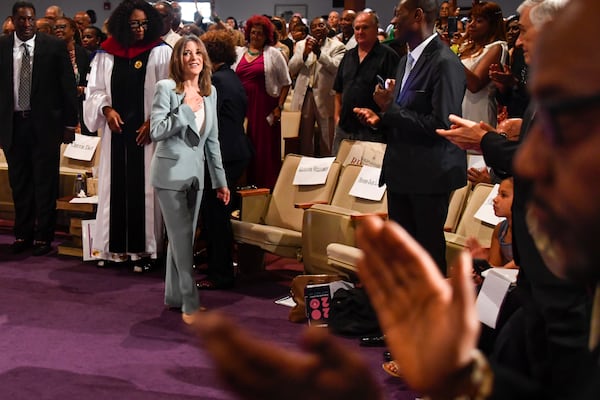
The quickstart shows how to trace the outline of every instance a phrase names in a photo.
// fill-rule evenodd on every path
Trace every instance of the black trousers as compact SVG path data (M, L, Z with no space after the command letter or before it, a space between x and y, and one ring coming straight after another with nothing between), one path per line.
M205 187L201 207L201 220L203 235L207 242L208 278L218 285L232 285L234 280L233 257L233 235L230 218L234 209L235 187L247 166L250 159L224 162L228 186L231 193L231 202L225 206L222 201L217 198L216 190L211 189L212 185L209 177L208 168L205 169Z
M59 142L54 147L39 143L35 133L32 117L24 117L20 114L14 113L14 134L11 148L5 154L8 165L8 173L15 210L14 234L17 239L46 241L50 242L54 239L56 220L56 200L58 195L60 148Z
M388 189L387 193L388 199L388 210L389 218L398 223L420 243L430 254L444 275L446 274L446 247L444 233L444 226L448 210L450 193L434 194L409 194L393 192Z

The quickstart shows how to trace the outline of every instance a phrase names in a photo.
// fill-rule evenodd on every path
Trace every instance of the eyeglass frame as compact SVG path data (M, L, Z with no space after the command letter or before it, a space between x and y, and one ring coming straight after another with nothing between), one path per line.
M148 29L148 19L144 19L146 20L132 20L128 21L131 30L136 30L140 28L146 30Z

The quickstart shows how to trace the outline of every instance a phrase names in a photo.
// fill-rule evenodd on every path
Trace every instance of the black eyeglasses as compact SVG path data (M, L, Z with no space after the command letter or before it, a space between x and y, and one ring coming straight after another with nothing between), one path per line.
M569 130L574 131L581 131L582 135L590 130L584 127L579 128L580 124L589 126L590 118L586 118L583 114L587 111L592 111L594 107L600 105L600 93L596 93L588 96L575 97L567 99L545 101L540 99L537 103L537 109L535 119L539 123L544 135L553 145L560 146L570 144L580 136L566 138L565 131ZM591 121L596 119L595 115Z
M129 20L129 25L132 30L136 30L140 28L144 29L144 30L148 28L148 20L131 20L130 22Z
M64 24L59 25L54 25L53 29L56 31L57 30L65 30L67 26L66 24Z

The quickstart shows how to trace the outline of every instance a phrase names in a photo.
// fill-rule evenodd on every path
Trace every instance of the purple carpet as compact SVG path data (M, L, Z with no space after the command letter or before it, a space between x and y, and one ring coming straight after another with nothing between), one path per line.
M85 263L76 258L53 254L42 257L10 254L8 247L14 237L3 229L0 233L0 398L16 400L23 399L116 399L139 400L230 399L234 398L217 378L210 361L197 344L197 339L187 332L179 314L163 308L163 270L141 275L123 269L99 269L92 263ZM270 258L269 270L257 276L239 280L234 290L201 292L201 303L211 310L218 310L231 316L244 328L264 339L284 347L295 348L303 326L286 321L289 308L275 304L273 300L289 293L289 281L301 268L292 260ZM399 380L388 376L381 370L382 348L360 348L356 339L341 339L350 349L361 352L384 387L389 399L414 399L415 395Z

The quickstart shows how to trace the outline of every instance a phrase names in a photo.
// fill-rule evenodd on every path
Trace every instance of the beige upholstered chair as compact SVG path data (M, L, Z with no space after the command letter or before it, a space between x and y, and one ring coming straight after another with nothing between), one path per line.
M238 245L238 261L242 270L255 269L262 266L264 251L286 257L302 259L302 226L304 209L298 205L321 203L329 203L333 195L340 169L340 164L334 161L331 167L325 184L319 185L294 185L293 181L297 168L302 157L298 155L290 154L285 158L275 186L271 195L267 189L261 189L241 191L242 201L240 216L240 220L232 220L234 237ZM243 255L253 255L253 261L241 259ZM261 264L252 266L246 263L251 262Z
M381 168L386 147L386 144L377 142L361 141L355 141L344 139L341 143L335 158L343 167L349 164L362 165L366 165L374 167Z
M467 238L474 237L480 242L483 247L489 247L490 245L494 226L485 223L475 217L475 214L484 202L489 194L493 190L493 185L481 183L474 187L467 200L464 212L462 214L455 233L449 232L445 232L446 242L446 259L449 266L461 250L465 248Z
M351 280L355 280L355 260L360 250L354 247L355 241L354 235L356 223L365 215L374 213L387 217L387 194L378 202L360 199L348 194L363 164L378 168L382 166L386 145L382 143L363 141L342 140L335 159L344 167L333 199L330 206L322 205L315 205L305 211L305 227L303 237L304 264L306 273L336 273ZM329 255L329 248L338 249L334 255Z
M472 188L472 184L469 181L464 187L454 190L451 195L449 204L448 213L445 223L444 228L445 232L455 232L458 226L458 223L466 205L467 200Z
M383 195L382 199L378 201L362 199L349 194L350 190L357 178L363 166L348 164L342 170L331 204L316 204L305 210L302 237L304 261L304 269L307 274L338 274L354 281L352 268L343 263L330 263L328 259L327 246L331 243L344 244L350 246L355 245L355 229L357 222L366 215L375 214L387 218L387 193ZM348 248L348 254L355 254L355 248Z

